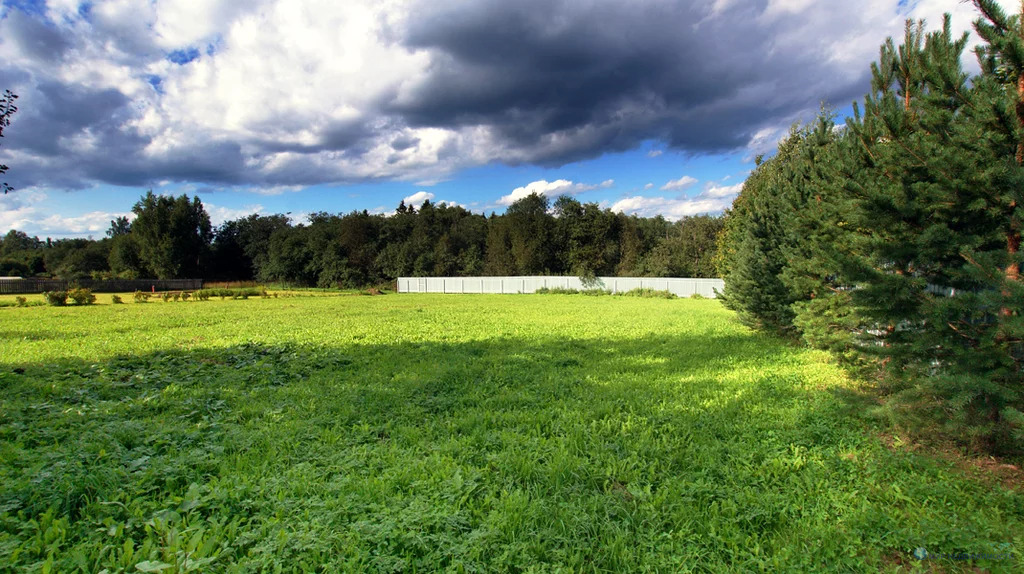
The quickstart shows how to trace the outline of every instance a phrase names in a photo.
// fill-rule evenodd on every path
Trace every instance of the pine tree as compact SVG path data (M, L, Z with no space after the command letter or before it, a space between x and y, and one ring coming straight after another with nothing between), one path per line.
M838 264L840 282L849 286L851 302L863 319L861 353L881 357L890 380L908 387L905 396L941 405L940 416L956 430L967 430L998 448L1006 445L1019 401L1020 364L1014 364L1005 328L1014 313L1001 320L996 318L1021 305L1009 300L1006 274L993 271L1008 270L1006 236L1012 232L1013 217L1007 217L1007 194L1019 193L1022 180L1011 153L1000 159L998 149L1007 145L990 124L1003 111L1014 111L992 86L994 68L983 66L983 76L970 81L959 62L969 36L953 37L948 15L941 30L922 37L924 27L908 22L904 44L897 48L887 41L873 72L872 93L865 99L863 116L856 105L843 152L851 163L842 180L852 206L847 245L836 245L832 255Z
M790 206L784 198L787 192L786 169L803 144L805 134L795 125L787 138L780 143L777 155L765 161L759 160L756 168L746 181L740 194L727 214L718 244L717 268L725 283L725 292L720 296L726 306L736 311L744 322L754 327L787 336L795 335L793 304L798 300L796 295L781 279L787 264L784 253L797 238L789 227L793 217Z

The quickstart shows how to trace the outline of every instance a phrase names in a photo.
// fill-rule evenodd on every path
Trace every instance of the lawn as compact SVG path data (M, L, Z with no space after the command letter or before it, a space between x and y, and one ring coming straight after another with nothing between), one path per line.
M1024 567L1024 499L1020 491L964 473L951 463L885 445L879 425L863 415L871 397L828 361L829 357L750 332L716 301L558 295L391 295L376 297L318 297L0 309L0 571L315 571L402 572L443 570L473 572L528 571L640 572L962 570L1021 571ZM992 557L967 561L937 554L986 553Z

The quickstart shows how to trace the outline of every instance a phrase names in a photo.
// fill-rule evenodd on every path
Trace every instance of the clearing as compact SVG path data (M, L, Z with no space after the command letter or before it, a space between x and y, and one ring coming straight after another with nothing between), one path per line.
M1019 489L971 476L951 462L885 446L880 428L863 414L870 401L823 355L750 332L716 301L561 295L390 295L382 297L318 297L0 309L0 565L0 571L380 571L791 571L909 569L1024 571L1024 502ZM933 556L964 552L991 556L974 561ZM920 548L934 554L921 562L911 554Z

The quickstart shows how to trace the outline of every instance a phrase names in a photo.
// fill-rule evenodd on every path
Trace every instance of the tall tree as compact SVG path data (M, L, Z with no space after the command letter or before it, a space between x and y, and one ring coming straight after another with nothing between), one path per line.
M190 199L186 194L176 197L158 196L149 191L132 207L136 217L132 225L132 235L137 241L142 262L161 279L170 278L197 277L201 272L203 259L207 255L213 233L209 217L198 197Z

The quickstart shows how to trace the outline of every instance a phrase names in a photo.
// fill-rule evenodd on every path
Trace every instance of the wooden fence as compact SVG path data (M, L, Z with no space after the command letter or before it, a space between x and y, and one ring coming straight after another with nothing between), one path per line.
M164 280L150 279L128 280L93 280L89 279L73 280L39 279L0 279L0 294L20 294L67 290L75 286L91 289L92 291L109 293L113 292L198 290L203 287L203 279L186 279Z

